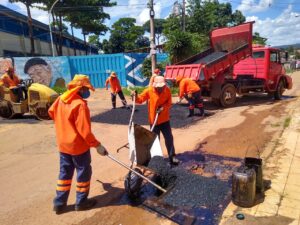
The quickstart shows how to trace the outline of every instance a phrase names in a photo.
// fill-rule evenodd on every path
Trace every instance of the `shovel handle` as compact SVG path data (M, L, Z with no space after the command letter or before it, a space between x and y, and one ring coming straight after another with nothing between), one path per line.
M145 180L163 192L166 193L167 191L163 188L152 181L148 178L139 173L132 169L128 166L122 162L118 160L112 156L108 154L107 153L107 157L109 157L109 158L125 168L136 174L138 176Z

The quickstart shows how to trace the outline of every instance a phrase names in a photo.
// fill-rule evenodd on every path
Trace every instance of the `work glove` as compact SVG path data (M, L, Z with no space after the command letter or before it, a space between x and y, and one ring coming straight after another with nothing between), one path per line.
M108 152L105 147L101 144L97 147L96 148L97 152L101 155L103 156L108 155Z
M160 107L155 111L159 114L164 110L164 107Z

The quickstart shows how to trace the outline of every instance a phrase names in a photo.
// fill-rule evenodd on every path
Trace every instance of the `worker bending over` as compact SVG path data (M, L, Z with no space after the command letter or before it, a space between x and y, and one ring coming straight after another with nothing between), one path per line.
M149 119L150 127L155 126L153 131L159 136L161 131L165 140L165 144L168 152L169 160L171 164L177 164L180 162L175 157L175 150L174 146L173 137L170 124L170 109L172 102L170 89L166 85L164 77L158 76L154 78L153 85L144 90L139 96L135 90L131 94L136 96L136 103L140 104L148 100L148 115ZM156 114L159 113L156 125L155 123L154 125Z
M123 108L127 107L127 103L123 93L122 90L119 80L115 72L111 72L110 76L107 79L105 84L106 88L107 91L108 89L108 85L110 85L111 92L111 96L112 106L114 110L116 107L116 98L117 94L118 94L122 102L123 106Z
M75 168L77 173L76 198L75 210L77 211L86 210L92 208L96 203L96 199L88 199L88 197L90 186L90 181L92 172L90 163L91 163L90 147L96 148L98 153L102 155L108 155L107 151L100 142L96 139L91 130L90 112L86 100L90 95L90 90L94 91L93 87L90 83L89 78L85 75L75 75L73 80L68 85L68 90L55 101L48 111L50 117L54 120L56 131L57 144L60 152L60 170L56 190L56 196L54 200L54 211L58 214L63 213L66 207L69 194L71 187L72 179Z
M1 84L8 88L12 91L12 93L18 97L17 102L23 101L23 100L27 99L27 94L26 89L25 87L21 85L21 81L17 75L16 75L13 67L9 67L6 69L6 73L1 77ZM24 91L25 97L24 99L23 93Z
M188 117L190 117L194 116L194 109L195 107L199 109L200 111L200 116L204 116L203 100L201 96L201 90L197 83L191 79L189 78L178 77L177 79L176 77L176 83L178 84L179 88L179 102L182 100L185 95L187 96L189 104L189 113Z

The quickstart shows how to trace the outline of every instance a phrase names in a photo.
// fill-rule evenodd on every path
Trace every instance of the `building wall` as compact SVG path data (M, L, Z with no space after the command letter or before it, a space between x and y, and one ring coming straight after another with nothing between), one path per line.
M1 31L0 32L0 55L5 57L18 56L25 56L26 54L30 54L31 47L30 40L29 38ZM48 56L52 55L51 47L51 43L50 42L46 42L38 39L35 39L35 49L36 55L48 55ZM73 48L63 46L63 55L66 56L70 56L74 55L74 51ZM85 50L80 50L76 49L76 54L79 55L85 55ZM54 43L54 49L56 56L57 54L56 47Z

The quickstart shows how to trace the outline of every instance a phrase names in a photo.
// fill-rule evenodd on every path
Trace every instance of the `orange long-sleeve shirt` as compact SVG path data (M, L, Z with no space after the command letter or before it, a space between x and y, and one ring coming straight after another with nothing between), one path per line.
M200 87L198 86L196 82L189 78L184 78L180 81L179 90L179 96L180 98L184 97L184 94L190 94L194 93L198 91L200 91Z
M112 93L116 93L122 90L121 87L119 80L117 77L113 78L112 77L108 77L105 84L106 88L107 88L109 83L111 90Z
M50 117L54 120L56 131L56 137L58 146L60 151L72 155L78 155L82 154L88 150L92 147L97 147L100 143L95 137L92 132L91 129L90 113L86 101L81 98L80 96L76 95L73 100L69 104L65 103L59 98L53 103L48 112Z
M159 94L153 87L148 87L148 88L144 90L141 94L137 96L136 101L136 102L140 104L148 100L148 111L149 123L152 125L154 122L156 114L156 110L160 107L164 108L162 112L158 115L157 125L166 122L170 120L169 112L172 102L170 89L167 87L164 88L163 92Z
M2 82L3 83L5 87L9 88L13 88L19 85L20 83L20 81L17 75L14 74L12 79L6 72L1 78Z

